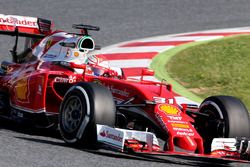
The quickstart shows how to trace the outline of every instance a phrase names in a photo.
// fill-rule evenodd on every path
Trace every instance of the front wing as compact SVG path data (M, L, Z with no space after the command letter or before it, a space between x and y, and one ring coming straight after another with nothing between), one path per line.
M164 151L160 147L159 142L157 138L153 133L149 132L145 132L133 130L129 130L116 128L112 128L105 125L97 125L97 139L103 148L117 151L134 155L140 157L149 158L147 157L159 159L159 157L171 157L197 161L213 163L224 164L236 162L246 163L250 163L250 159L241 156L240 152L244 146L240 145L240 147L235 147L236 143L240 143L236 139L232 138L223 140L222 138L218 139L214 139L214 141L212 144L212 151L216 151L223 152L222 145L227 145L230 150L226 150L231 154L200 154L184 152L177 152ZM245 148L245 152L249 151L250 145L250 140L249 142L248 148ZM238 152L240 154L234 154Z

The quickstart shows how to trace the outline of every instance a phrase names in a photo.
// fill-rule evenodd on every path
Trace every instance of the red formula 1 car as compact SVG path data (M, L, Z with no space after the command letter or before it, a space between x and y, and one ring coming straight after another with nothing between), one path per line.
M81 33L69 33L61 31L51 31L51 21L37 18L20 16L0 15L0 33L15 36L16 41L12 51L13 62L3 61L1 65L0 78L0 108L1 115L15 120L30 121L39 127L49 127L59 124L60 132L65 142L73 145L90 146L97 143L101 143L107 147L126 152L162 155L176 155L196 157L208 159L215 159L233 161L250 161L250 122L248 112L243 103L238 98L227 96L214 96L206 98L199 106L188 104L177 104L171 85L164 82L145 81L143 75L153 75L153 71L146 69L142 71L141 79L137 80L126 79L121 69L116 67L110 67L108 61L90 53L96 48L94 41L88 34L88 30L99 30L99 28L80 24L72 27L80 29ZM25 50L21 53L17 53L17 43L20 36L26 37L25 44ZM158 139L164 142L160 145Z

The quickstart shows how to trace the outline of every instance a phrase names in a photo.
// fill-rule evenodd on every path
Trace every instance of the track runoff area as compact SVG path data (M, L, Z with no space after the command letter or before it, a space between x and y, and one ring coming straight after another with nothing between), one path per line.
M149 68L153 58L162 52L166 52L174 47L189 43L206 41L218 39L234 35L246 34L250 34L250 27L242 27L238 28L222 29L215 30L211 30L195 32L179 34L167 35L158 36L154 37L139 39L120 43L103 48L99 51L92 53L97 55L101 55L107 58L110 63L110 66L113 66L122 68L127 78L140 78L143 68ZM190 99L186 94L182 94L180 90L178 95L176 92L176 99L178 104L186 103L193 104L199 104L199 102ZM159 81L155 77L151 76L145 76L144 79L148 80ZM175 85L172 86L175 87Z

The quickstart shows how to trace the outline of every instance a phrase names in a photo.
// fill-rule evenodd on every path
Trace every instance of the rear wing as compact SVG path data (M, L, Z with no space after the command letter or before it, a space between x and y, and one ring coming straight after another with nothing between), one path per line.
M0 14L0 34L2 34L16 36L16 35L25 37L42 38L48 34L51 33L52 29L52 21L34 17L23 16L11 15L6 15Z

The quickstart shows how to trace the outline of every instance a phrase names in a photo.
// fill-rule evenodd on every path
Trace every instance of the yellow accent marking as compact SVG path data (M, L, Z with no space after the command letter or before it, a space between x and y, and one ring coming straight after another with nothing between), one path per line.
M159 108L162 112L163 111L168 114L173 115L177 115L179 111L178 109L173 106L165 104L161 105L160 104Z

